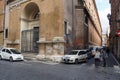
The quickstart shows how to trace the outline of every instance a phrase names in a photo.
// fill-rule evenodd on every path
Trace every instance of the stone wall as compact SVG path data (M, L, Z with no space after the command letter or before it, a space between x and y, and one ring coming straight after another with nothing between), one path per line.
M0 46L3 45L3 33L4 21L4 0L0 0Z
M28 1L26 0L23 4L22 2L16 3L11 3L9 4L10 8L9 25L9 32L8 43L6 43L9 47L13 47L21 49L21 35L22 29L24 26L26 27L23 23L22 25L21 22L23 19L24 21L26 20L24 16L25 8L31 6L31 8L27 8L29 9L33 9L32 7L35 6L37 6L39 8L40 14L39 12L40 16L39 19L37 23L39 26L39 40L37 41L39 45L39 54L37 55L42 55L46 57L48 56L57 55L63 55L64 53L64 42L65 44L64 38L63 15L63 4L62 0L51 0L53 1L47 0L32 0ZM28 27L32 27L30 26L32 25L28 26ZM30 28L26 28L24 29L28 29ZM28 10L29 13L30 10ZM17 42L17 43L14 42L18 41ZM56 39L57 41L54 40Z

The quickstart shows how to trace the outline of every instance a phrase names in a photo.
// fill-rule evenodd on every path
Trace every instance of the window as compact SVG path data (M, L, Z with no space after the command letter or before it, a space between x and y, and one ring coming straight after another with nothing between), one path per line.
M86 14L85 19L85 23L88 24L88 18Z
M69 37L68 30L67 32L68 28L67 26L68 26L66 21L64 21L64 32L67 45L69 42L68 35Z
M38 12L34 15L33 19L39 19L39 12Z
M64 21L64 31L66 35L67 33L67 23L68 22Z
M14 54L21 54L18 50L14 49L11 49L11 52Z
M5 52L5 49L3 49L2 52Z
M82 55L86 53L86 51L80 51L78 55Z
M6 51L7 53L11 54L11 53L7 48Z
M77 51L72 51L68 54L71 55L75 55L79 52Z
M8 29L5 29L5 38L8 38Z

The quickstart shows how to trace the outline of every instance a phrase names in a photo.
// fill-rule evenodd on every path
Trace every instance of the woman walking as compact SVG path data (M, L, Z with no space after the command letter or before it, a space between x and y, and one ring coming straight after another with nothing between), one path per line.
M98 48L96 48L95 57L94 55L95 63L95 67L98 67L100 64L100 56L101 58L100 53Z

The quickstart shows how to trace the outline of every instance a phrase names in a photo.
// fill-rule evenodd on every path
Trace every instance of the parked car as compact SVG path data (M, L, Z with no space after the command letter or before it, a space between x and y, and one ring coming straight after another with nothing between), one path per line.
M13 48L2 48L0 51L0 60L5 59L12 61L10 62L17 60L24 60L24 57L23 56L17 49Z
M87 58L90 59L93 57L92 52L93 51L87 50Z
M93 58L95 54L97 48L100 50L104 48L101 46L94 46L90 48L90 50L92 54Z
M72 50L71 52L63 56L62 60L64 61L62 62L69 63L78 63L82 61L87 61L87 56L88 58L87 54L87 50Z

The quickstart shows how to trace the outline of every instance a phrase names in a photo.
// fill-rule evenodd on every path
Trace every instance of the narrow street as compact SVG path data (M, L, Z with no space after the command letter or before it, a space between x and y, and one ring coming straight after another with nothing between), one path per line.
M0 80L120 80L120 0L0 0ZM61 62L66 62L77 63L75 64L66 64ZM100 65L97 67L94 65L98 63L101 59ZM96 59L92 58L88 60L88 58L92 57L94 55ZM107 57L105 53L108 53L111 52ZM87 61L79 63L79 61L83 61ZM23 60L21 61L14 61L16 60ZM8 60L4 60L2 59L10 59ZM61 59L64 60L65 61L61 61Z
M6 61L4 60L0 61L0 80L120 80L120 69L116 66L115 65L115 64L105 67L99 66L101 67L95 68L94 65L94 59L90 59L87 63L73 64L64 64L60 63L62 64L52 63L43 63L38 61L34 62L30 61L25 60L27 61L17 62L12 62Z

